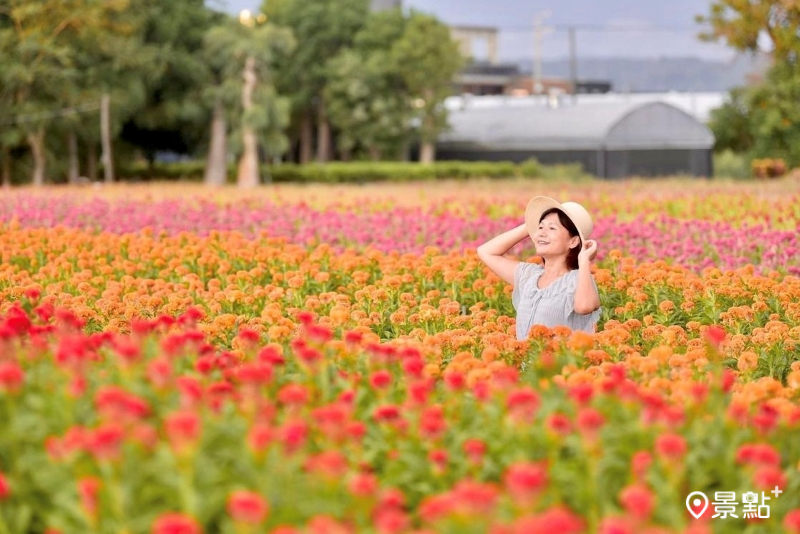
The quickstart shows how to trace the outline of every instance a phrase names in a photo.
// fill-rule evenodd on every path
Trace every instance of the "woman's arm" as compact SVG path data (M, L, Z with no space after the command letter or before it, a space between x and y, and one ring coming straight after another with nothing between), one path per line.
M576 313L584 315L591 313L600 307L600 299L591 272L591 261L595 257L597 249L597 242L588 239L578 257L578 278L577 285L574 297L574 309Z
M513 285L514 281L514 274L516 267L520 262L509 258L505 258L504 254L508 252L511 248L529 236L527 230L525 223L521 225L495 237L478 247L477 252L480 259L499 277L508 283Z

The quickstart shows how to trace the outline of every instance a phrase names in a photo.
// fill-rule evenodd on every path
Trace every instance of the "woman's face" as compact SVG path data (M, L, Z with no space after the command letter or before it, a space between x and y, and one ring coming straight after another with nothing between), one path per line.
M568 230L561 224L557 213L551 213L542 219L537 230L534 234L534 244L538 255L545 257L567 256L571 247L578 246L580 240L578 236L571 237Z

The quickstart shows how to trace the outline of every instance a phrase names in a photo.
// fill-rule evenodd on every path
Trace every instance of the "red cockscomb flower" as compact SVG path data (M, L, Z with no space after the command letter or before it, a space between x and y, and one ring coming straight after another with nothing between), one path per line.
M234 520L238 522L253 524L259 524L266 518L268 511L268 505L265 499L259 494L255 492L243 490L238 490L231 493L228 499L227 506L227 511Z
M202 534L202 528L194 518L180 513L165 513L158 517L153 524L152 534Z
M656 439L655 448L658 455L666 460L670 461L681 460L687 451L687 445L685 440L682 436L675 434L663 434Z

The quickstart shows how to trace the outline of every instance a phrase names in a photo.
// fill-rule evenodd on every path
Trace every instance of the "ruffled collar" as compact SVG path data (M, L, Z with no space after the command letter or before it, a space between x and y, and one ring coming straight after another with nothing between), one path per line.
M537 301L544 296L550 293L562 291L570 276L574 276L572 270L566 273L554 281L545 288L541 289L538 286L538 281L544 272L543 267L532 274L531 278L527 284L522 289L523 296L527 299L533 299Z

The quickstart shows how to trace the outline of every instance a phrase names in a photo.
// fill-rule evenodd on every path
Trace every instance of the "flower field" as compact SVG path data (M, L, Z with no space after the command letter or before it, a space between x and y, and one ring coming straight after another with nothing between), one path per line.
M3 191L0 205L0 533L377 533L603 533L800 533L800 183L784 181L754 184L673 180L559 185L520 181L484 181L368 186L273 186L254 191L208 190L189 185ZM473 249L488 238L521 223L526 201L537 194L581 202L594 214L599 251L594 271L604 310L595 335L535 327L529 342L515 340L511 289L483 266ZM715 506L693 518L685 500L691 492L737 492L737 517L714 517ZM744 518L741 499L746 491L768 498L769 518ZM535 262L529 241L512 253Z

